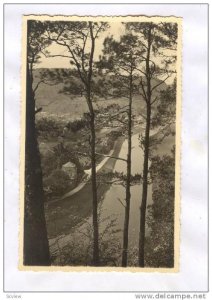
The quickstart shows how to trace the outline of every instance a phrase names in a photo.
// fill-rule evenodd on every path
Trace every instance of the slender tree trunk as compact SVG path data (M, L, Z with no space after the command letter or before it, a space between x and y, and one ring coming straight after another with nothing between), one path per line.
M96 141L95 130L95 120L94 116L95 115L91 116L91 121L90 125L91 129L91 157L92 177L92 184L93 204L93 264L96 266L100 265L99 264L99 240L98 221L98 204L97 193L96 174L96 156L95 145Z
M139 265L140 267L144 267L144 256L145 236L145 224L147 199L148 187L148 171L149 151L149 136L150 130L151 110L151 106L147 104L147 116L145 133L144 148L144 156L143 171L142 198L140 209L140 221L139 242Z
M146 71L145 69L146 82L147 86L146 87L146 123L144 143L144 155L143 170L142 199L140 209L140 220L139 243L139 266L143 268L145 264L144 260L145 252L144 254L145 242L146 210L147 203L148 185L148 173L149 151L149 147L151 116L151 100L152 96L151 87L151 79L150 60L150 56L152 40L152 32L151 34L152 27L151 22L148 29L148 41L146 61Z
M126 188L126 192L125 213L124 227L123 236L123 240L122 261L122 267L126 267L127 266L128 254L128 235L129 227L130 207L130 202L131 196L130 192L131 180L131 150L132 152L131 145L131 140L132 134L131 130L132 126L132 75L131 73L130 80L130 89L129 102L128 123L128 144L127 165L127 171Z
M97 194L96 171L96 145L95 122L95 115L93 107L92 98L91 91L92 93L91 84L92 86L93 64L93 59L95 48L95 38L93 34L93 27L92 22L89 22L89 26L91 39L91 51L89 61L89 70L87 79L87 102L90 114L90 120L91 142L91 163L92 175L91 173L92 183L93 205L93 265L98 266L100 262L99 259L99 240L98 219L98 201Z
M37 140L35 124L35 103L32 86L33 79L27 62L27 75L26 82L27 80L26 101L26 125L25 158L25 194L24 217L24 265L50 265L50 260L49 249L44 211L44 196L42 179L42 175L40 155Z

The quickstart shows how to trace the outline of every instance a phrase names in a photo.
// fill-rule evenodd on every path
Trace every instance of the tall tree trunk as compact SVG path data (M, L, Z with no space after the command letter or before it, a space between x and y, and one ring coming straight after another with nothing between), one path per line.
M42 178L41 162L36 133L35 122L35 104L34 93L32 87L33 79L27 62L27 76L26 80L27 84L26 91L26 120L25 155L25 194L24 217L24 265L50 265L50 260L49 249L44 211L44 196Z
M93 114L91 117L91 121L90 125L91 129L91 157L92 177L92 184L93 204L93 265L98 266L99 264L99 240L98 221L98 204L97 193L96 174L96 162L95 145L96 141L95 132L95 119Z
M90 119L91 141L91 159L92 175L91 173L92 183L93 205L93 265L98 266L99 264L99 241L98 220L98 203L97 194L96 171L96 146L95 123L95 115L93 107L91 92L91 88L92 82L91 83L93 72L93 59L95 47L95 38L93 34L93 27L92 22L89 22L89 26L91 39L91 50L89 62L89 68L87 86L87 102L90 114Z
M144 143L144 155L143 170L142 199L140 209L140 220L139 243L139 265L140 267L144 267L145 262L144 261L145 235L146 221L146 208L147 204L148 184L148 172L149 150L149 140L151 120L151 100L152 96L151 87L151 79L150 60L150 56L152 40L152 25L150 22L148 30L148 41L146 61L146 68L145 72L146 80L146 100L145 98L146 104L146 123Z
M151 110L151 106L147 104L147 114L145 134L144 145L144 156L143 171L142 198L140 209L140 221L139 242L139 265L140 267L144 267L144 254L145 238L146 208L147 202L148 182L148 171L149 151L149 136L150 130Z
M130 80L130 89L129 102L128 123L128 144L127 165L127 171L126 188L126 192L125 213L124 227L123 236L123 240L122 261L122 267L126 267L127 266L128 254L128 235L129 227L130 207L130 202L131 196L130 192L131 180L131 151L132 151L131 147L131 143L132 131L131 133L132 125L132 75L131 73Z

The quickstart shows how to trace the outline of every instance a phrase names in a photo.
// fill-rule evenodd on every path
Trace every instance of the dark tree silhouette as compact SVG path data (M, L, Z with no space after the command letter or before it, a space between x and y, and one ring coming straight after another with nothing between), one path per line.
M42 173L40 155L38 146L36 129L35 124L35 116L36 112L35 101L35 93L36 87L33 88L33 64L38 61L40 51L48 45L42 37L44 30L42 23L35 21L28 21L27 28L27 48L26 93L26 124L25 147L25 193L24 216L24 265L49 265L50 263L49 247L48 243L46 225L44 210L44 196L42 178Z

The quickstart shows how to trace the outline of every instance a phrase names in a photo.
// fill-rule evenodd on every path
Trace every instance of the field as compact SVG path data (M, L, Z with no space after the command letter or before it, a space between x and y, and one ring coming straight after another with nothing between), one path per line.
M85 98L77 95L69 95L61 92L64 84L60 83L54 85L40 84L36 92L36 107L42 107L42 112L37 116L40 117L47 115L51 115L61 119L73 120L82 117L83 113L88 112L88 110ZM94 109L104 108L112 104L117 104L121 107L128 105L128 99L123 97L109 98L99 98L95 99L94 104ZM133 95L133 104L134 114L138 115L142 112L145 105L141 95ZM39 73L43 69L35 69L35 86L39 79ZM162 84L161 89L165 88L167 84Z
M81 117L85 112L88 112L87 104L84 97L68 95L63 94L59 93L60 89L60 85L54 86L40 85L39 89L36 95L36 102L38 107L42 107L42 111L38 116L51 115L59 118L63 118L71 120L77 119ZM94 106L95 109L104 108L112 104L117 104L121 107L126 106L128 102L127 98L116 98L112 99L99 99L95 101ZM144 105L141 96L135 96L133 100L133 106L134 112L137 116L141 112Z

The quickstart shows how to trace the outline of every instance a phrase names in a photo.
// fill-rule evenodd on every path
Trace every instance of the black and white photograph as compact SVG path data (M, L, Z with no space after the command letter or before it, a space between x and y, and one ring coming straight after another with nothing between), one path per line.
M205 3L123 3L81 1L59 3L53 2L11 3L5 0L2 5L3 60L2 143L3 156L2 249L2 284L1 299L80 299L96 300L103 299L207 299L210 292L209 269L209 121L209 5Z
M24 16L23 67L23 131L22 139L24 147L22 154L23 187L22 200L23 212L20 261L22 266L79 267L109 267L113 270L128 268L136 271L154 268L174 271L178 270L179 222L179 173L181 78L181 18L171 17L94 17Z

